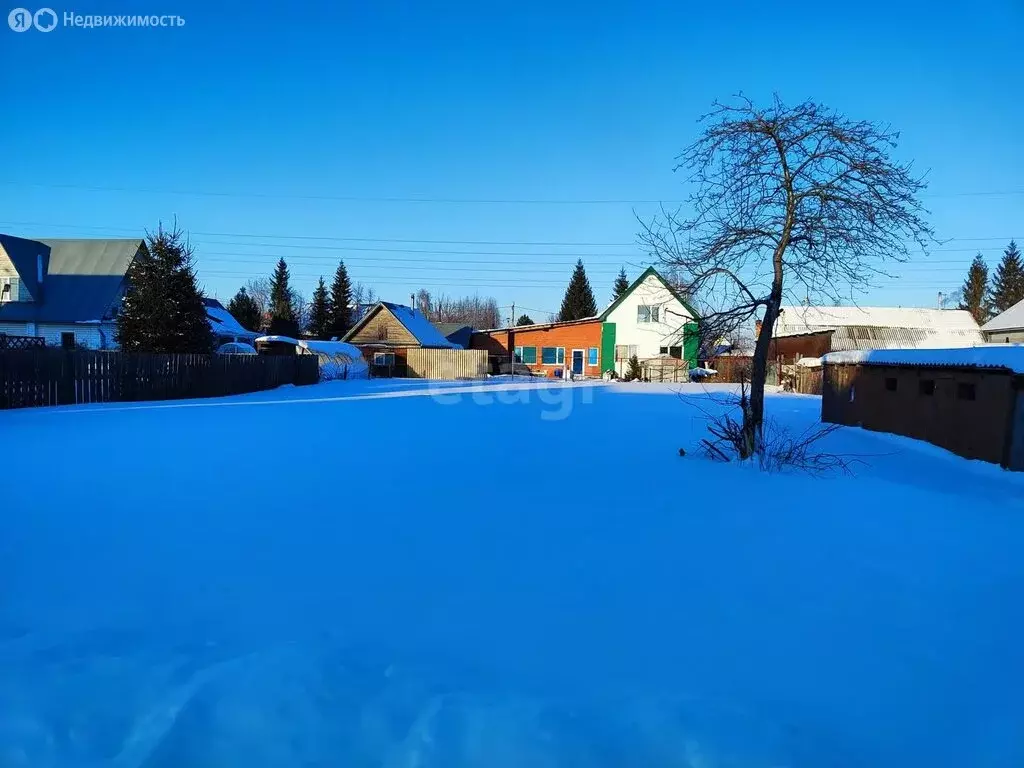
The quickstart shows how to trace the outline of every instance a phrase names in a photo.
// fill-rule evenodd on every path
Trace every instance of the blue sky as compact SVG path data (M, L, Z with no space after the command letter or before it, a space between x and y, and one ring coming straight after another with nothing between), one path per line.
M193 236L201 279L208 293L227 299L248 277L268 274L279 255L288 258L297 287L309 294L318 274L330 275L343 257L354 279L374 286L381 297L401 301L419 287L451 294L479 292L528 309L535 319L557 310L575 258L582 256L601 305L621 264L635 277L645 260L635 244L636 215L652 211L651 201L682 199L681 177L672 173L673 157L697 134L696 120L714 100L741 91L753 98L816 99L855 118L889 122L903 132L898 156L929 172L928 204L941 244L931 256L896 269L901 279L858 298L861 303L934 306L938 291L956 289L973 254L982 249L993 266L1010 236L1024 241L1024 59L1020 48L1024 6L1019 0L994 0L951 11L932 2L743 4L478 2L311 2L300 8L151 0L129 3L92 2L53 8L78 14L178 14L186 26L168 29L69 29L18 34L0 26L0 74L6 105L0 125L0 231L27 236L128 236L175 217ZM617 203L470 202L466 200L611 200ZM459 202L397 202L386 198L446 200Z

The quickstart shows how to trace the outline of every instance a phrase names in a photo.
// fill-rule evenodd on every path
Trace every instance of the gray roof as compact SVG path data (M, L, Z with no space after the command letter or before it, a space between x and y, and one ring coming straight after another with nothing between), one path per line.
M473 331L472 327L465 323L433 323L437 330L451 342L463 348L469 347Z
M27 322L87 322L102 320L118 299L127 270L143 243L142 239L49 239L33 241L0 234L0 245L11 259L23 282L36 300L32 302L11 302L0 305L0 321ZM37 254L44 257L44 278L41 285L37 281Z
M1024 300L1021 300L987 322L982 327L983 332L990 332L1020 330L1024 329Z

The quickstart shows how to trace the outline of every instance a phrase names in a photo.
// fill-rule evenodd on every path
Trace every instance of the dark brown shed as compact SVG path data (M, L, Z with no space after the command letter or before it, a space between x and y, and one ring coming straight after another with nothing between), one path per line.
M967 458L989 461L1014 470L1024 470L1024 348L990 346L960 349L923 350L883 350L831 353L824 358L822 401L822 421L899 434L930 442Z

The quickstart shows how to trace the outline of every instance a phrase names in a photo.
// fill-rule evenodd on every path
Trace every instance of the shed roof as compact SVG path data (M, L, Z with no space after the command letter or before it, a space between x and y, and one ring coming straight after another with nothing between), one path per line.
M867 349L968 347L984 343L984 338L978 325L969 312L962 310L945 310L921 308L784 306L773 330L773 336L782 337L806 334L821 331L833 331L831 346L836 351Z
M0 307L0 321L27 322L98 322L107 315L117 300L127 271L142 245L142 239L49 239L33 241L2 235L0 241L10 257L9 245L19 253L17 258L12 257L12 261L34 297L32 286L38 291L36 254L45 249L49 252L44 265L44 277L40 293L42 301L6 303ZM33 258L26 260L28 253Z
M209 324L215 334L231 335L255 340L260 334L244 328L237 320L217 299L204 297L204 303Z
M984 345L970 348L864 350L833 352L822 357L824 364L898 365L902 366L1001 369L1024 375L1024 345Z
M1024 300L1021 300L990 320L982 326L982 330L986 332L1008 331L1015 330L1024 330Z

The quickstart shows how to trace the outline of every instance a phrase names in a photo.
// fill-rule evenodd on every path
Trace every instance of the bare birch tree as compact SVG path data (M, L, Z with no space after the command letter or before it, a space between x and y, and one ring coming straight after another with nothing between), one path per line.
M661 214L641 223L640 242L663 267L675 270L704 309L702 336L705 344L746 324L751 326L763 310L762 323L756 339L749 400L744 400L742 459L754 455L763 443L764 397L770 339L784 296L825 298L835 302L868 286L873 277L884 276L885 260L905 261L914 246L926 253L934 235L918 197L926 184L910 167L889 157L900 135L889 126L849 119L812 101L789 107L776 97L769 106L761 108L742 96L728 104L717 103L701 120L706 126L701 136L678 157L676 169L690 171L692 215L662 208Z

